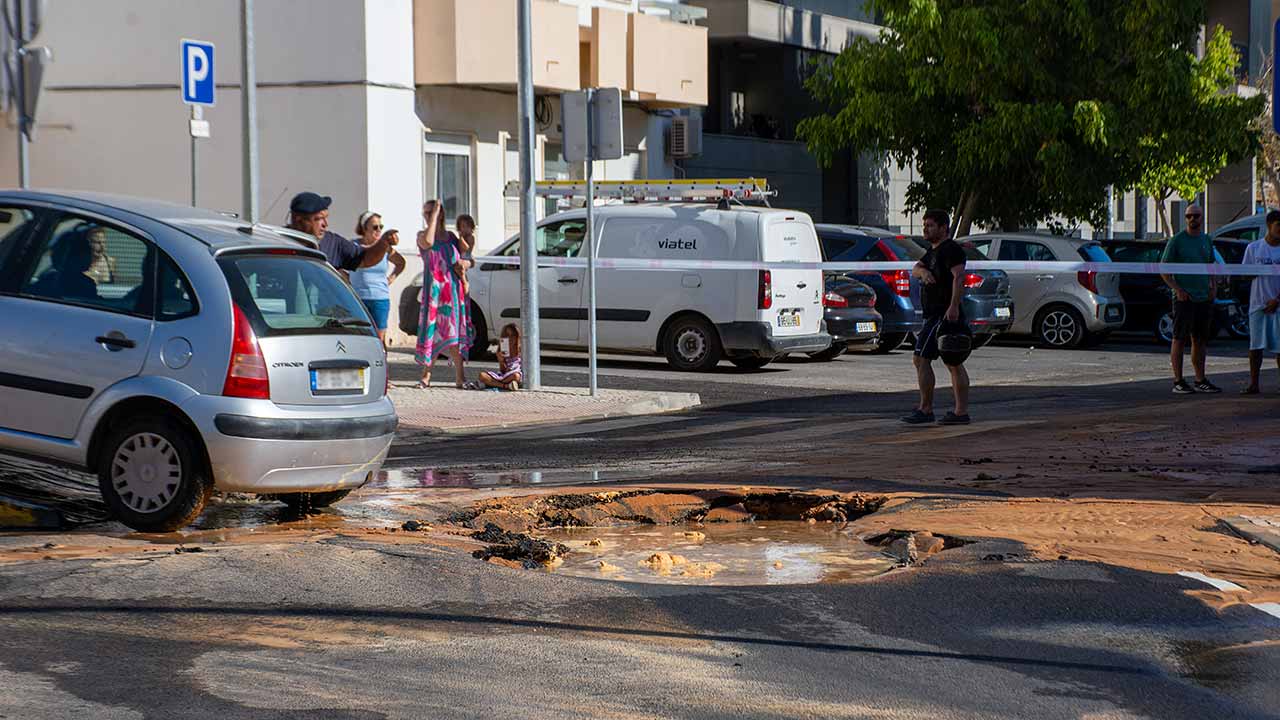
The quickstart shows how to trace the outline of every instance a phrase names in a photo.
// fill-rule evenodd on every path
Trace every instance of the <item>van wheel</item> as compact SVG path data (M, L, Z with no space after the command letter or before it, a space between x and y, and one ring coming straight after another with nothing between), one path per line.
M1085 339L1086 331L1082 316L1073 308L1063 305L1053 305L1040 311L1034 322L1034 328L1037 338L1047 346L1063 349L1079 347Z
M739 356L731 357L729 362L740 368L753 370L760 369L767 365L775 359L775 356L768 356L754 353Z
M187 526L199 516L213 491L212 478L198 450L198 441L185 429L169 418L154 416L144 416L132 420L111 431L105 439L98 464L99 487L104 500L114 518L133 529L145 532L169 532Z
M472 325L474 330L474 343L471 348L468 357L468 361L482 361L489 358L489 340L487 324L483 315L475 303L471 302L469 307Z
M694 316L686 316L673 321L667 330L663 340L663 351L670 365L677 370L704 372L714 369L724 355L718 333L710 323L702 318Z
M352 489L343 489L334 491L320 492L311 492L278 494L274 497L285 504L293 511L300 514L304 514L316 509L326 508L342 500L350 493Z

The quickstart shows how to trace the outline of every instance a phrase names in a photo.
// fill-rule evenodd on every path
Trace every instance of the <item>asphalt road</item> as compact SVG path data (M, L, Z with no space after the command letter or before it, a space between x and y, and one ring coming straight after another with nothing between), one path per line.
M1216 609L1198 598L1199 581L1082 561L986 562L985 557L1019 552L1008 541L986 540L944 553L926 565L860 583L730 587L609 582L490 565L443 547L385 544L339 533L316 542L219 544L203 551L0 564L0 615L6 631L0 662L0 718L488 718L492 717L905 718L1280 718L1280 620L1242 604ZM925 479L952 473L962 457L1000 443L1032 467L1047 463L1083 478L1117 447L1107 442L1109 427L1144 433L1142 423L1187 414L1260 420L1276 413L1275 370L1267 381L1273 395L1259 400L1171 396L1164 357L1154 345L1122 343L1076 352L1047 352L1024 345L982 349L973 361L975 426L907 431L895 419L914 403L909 355L851 356L832 363L784 362L751 374L726 367L709 376L673 374L652 358L606 358L602 385L700 392L705 405L689 413L441 439L397 449L390 467L398 487L385 502L410 492L429 498L441 473L482 484L506 471L523 482L732 480L822 488L836 478L868 490L936 490ZM549 385L584 383L581 356L549 357L543 381ZM1214 376L1228 389L1242 380L1243 348L1237 342L1213 358ZM78 533L0 536L0 551L13 542L90 543L101 527ZM1125 463L1192 464L1169 453ZM218 521L235 525L234 513L222 508ZM410 378L414 368L400 362L397 377ZM1089 436L1089 455L1071 443ZM1205 454L1196 470L1221 462ZM1208 478L1202 493L1221 493Z

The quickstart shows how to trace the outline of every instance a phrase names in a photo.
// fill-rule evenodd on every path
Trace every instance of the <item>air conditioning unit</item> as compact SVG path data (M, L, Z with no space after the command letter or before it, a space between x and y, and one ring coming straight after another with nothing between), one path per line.
M670 129L669 152L670 157L674 159L680 159L696 157L702 155L702 118L700 112L690 115L679 115L672 118L672 124Z

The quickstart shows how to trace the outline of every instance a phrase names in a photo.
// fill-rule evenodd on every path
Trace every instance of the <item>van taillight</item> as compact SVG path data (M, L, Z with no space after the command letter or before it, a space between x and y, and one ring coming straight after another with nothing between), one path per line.
M270 399L270 390L267 369L259 344L247 318L239 306L233 304L233 334L230 360L222 394L225 396L252 399Z
M897 270L895 271L886 271L880 273L885 283L898 295L902 297L910 297L911 283L910 284L911 274L909 270Z
M758 308L764 310L771 309L773 302L772 290L771 271L767 270L760 270L759 275Z

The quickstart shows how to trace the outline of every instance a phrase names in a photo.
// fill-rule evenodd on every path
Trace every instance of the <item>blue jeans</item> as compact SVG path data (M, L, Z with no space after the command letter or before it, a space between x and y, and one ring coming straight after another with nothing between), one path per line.
M375 326L378 331L385 331L387 328L390 306L390 299L374 299L360 298L362 302L372 317Z

